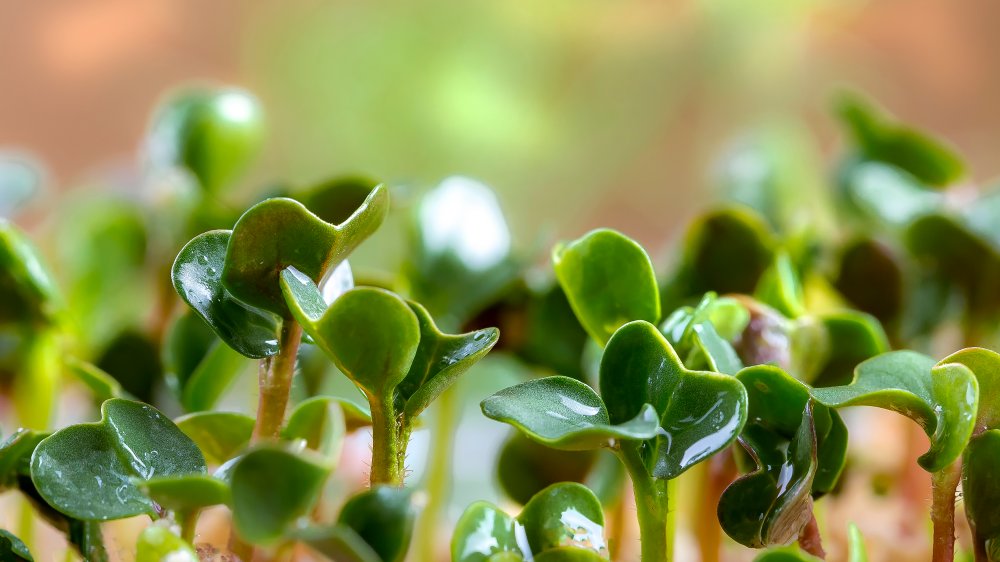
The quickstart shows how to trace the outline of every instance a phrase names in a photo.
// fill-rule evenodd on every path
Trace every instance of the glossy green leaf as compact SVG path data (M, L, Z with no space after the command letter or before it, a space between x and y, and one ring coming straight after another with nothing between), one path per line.
M734 299L717 297L714 293L710 292L705 294L696 307L682 307L674 311L660 326L660 330L688 366L704 370L733 374L743 368L742 361L729 341L738 338L746 328L750 320L750 314L747 308ZM718 331L720 325L725 336Z
M595 340L604 345L616 330L625 323L635 320L658 322L660 318L660 299L653 266L645 250L634 241L612 229L598 229L570 243L557 246L553 251L553 260L556 276L581 324Z
M642 451L649 473L656 478L671 479L732 443L736 439L746 420L747 394L742 384L731 376L712 372L694 371L685 368L669 343L654 326L644 321L634 321L620 328L607 344L600 368L600 388L612 423L622 423L634 416L648 403L653 405L660 418L656 441Z
M415 419L429 404L459 379L464 373L489 352L499 339L499 331L493 327L456 335L442 333L437 327L427 310L417 303L408 302L419 323L420 333L419 345L407 375L397 386L397 398L401 403L397 409L403 411L408 418Z
M268 199L248 209L235 224L227 249L222 273L222 283L233 296L247 304L270 311L284 318L290 317L279 282L282 271L291 266L317 284L323 275L337 267L351 252L380 226L388 211L389 197L385 186L377 186L363 203L349 218L339 225L333 225L322 220L297 201L284 198Z
M156 515L155 506L136 484L136 480L146 480L157 477L205 473L205 461L197 446L168 419L151 406L122 399L111 399L102 404L102 418L100 422L74 425L57 431L39 443L31 458L31 477L41 496L56 509L76 519L101 521L143 514Z
M415 207L410 227L409 246L403 268L408 297L421 303L449 330L456 329L467 322L498 296L518 273L519 267L512 257L512 236L496 196L488 186L467 177L453 176L447 178L421 198Z
M811 405L807 402L804 411L800 411L798 427L791 439L784 444L787 448L777 447L764 428L756 423L748 426L740 440L758 465L756 470L739 478L724 491L718 504L718 517L723 530L738 543L754 548L786 544L797 537L812 516L812 497L810 493L817 467L816 442ZM758 435L760 429L764 430L764 436Z
M281 431L281 438L292 441L302 440L307 448L317 452L332 461L338 459L346 429L345 415L339 399L331 397L315 397L306 400L297 405L289 416L285 426Z
M701 215L688 229L684 238L680 261L677 272L664 291L664 305L672 308L710 291L720 294L752 294L761 276L773 261L775 243L774 236L765 220L751 210L739 207L732 207L717 210Z
M0 444L0 490L17 487L18 483L18 476L30 476L30 464L32 454L40 441L47 437L50 433L33 431L26 429L19 429Z
M147 150L153 167L167 167L174 166L186 168L196 177L200 186L207 192L215 192L232 184L249 164L260 148L264 137L262 110L256 98L247 91L235 88L213 89L199 88L176 94L158 111L149 133Z
M101 403L112 398L129 398L129 394L124 391L120 383L112 376L96 366L74 357L65 359L65 364L69 371L73 375L90 390L96 402Z
M584 450L613 446L617 440L645 440L656 436L658 427L657 412L648 404L639 405L631 418L623 419L616 424L611 424L607 409L599 396L587 385L569 377L554 376L533 380L504 389L483 400L481 404L482 411L487 417L512 425L534 440L554 448L569 450Z
M329 466L319 457L308 451L303 451L296 454L275 446L266 446L252 450L241 457L233 467L230 476L234 524L241 537L250 542L260 544L272 544L280 540L297 519L307 514L318 499L330 470Z
M33 562L33 558L25 544L17 537L8 531L0 528L0 560L7 562Z
M188 474L176 476L156 477L138 483L143 491L162 508L174 511L188 511L210 506L230 503L231 495L229 485L219 478L205 474Z
M594 558L569 551L584 551L596 555L598 560L607 558L608 551L603 532L604 520L602 507L592 492L584 486L574 483L560 483L549 487L536 494L525 506L516 520L487 502L477 502L469 506L456 525L451 546L452 562L478 562L504 560L536 559L548 552L552 552L550 560L591 560ZM527 544L520 537L522 532Z
M294 535L296 539L306 544L315 551L335 562L383 562L378 554L351 528L344 525L335 525L327 527L311 527L295 531Z
M1000 511L996 508L1000 503L1000 484L996 477L996 468L1000 459L1000 429L990 429L972 438L965 451L963 461L962 488L966 514L973 532L974 540L983 545L989 542L995 543L1000 540Z
M49 322L53 320L60 306L59 299L54 281L41 260L39 252L23 233L14 224L0 218L0 323L15 322Z
M255 422L253 418L244 414L232 412L198 412L179 417L175 421L177 427L193 441L200 449L209 463L220 464L232 459L247 446L250 440Z
M357 533L378 555L383 562L400 562L405 558L413 532L417 511L412 490L387 486L377 486L354 496L343 506L337 521L338 525L349 527Z
M949 364L956 363L966 366L975 376L978 382L979 394L976 422L974 433L978 434L988 429L1000 429L1000 354L984 348L967 348L952 354L941 360L939 364Z
M887 163L905 170L929 185L943 186L959 179L964 172L964 166L959 156L951 147L919 131L896 121L875 107L872 102L857 94L843 94L837 102L837 112L850 133L859 150L865 158Z
M164 526L158 525L152 525L145 528L138 538L135 558L135 562L198 562L200 558L194 549L182 539Z
M917 460L928 472L938 471L952 463L961 453L968 442L974 428L979 397L979 388L975 376L966 366L955 363L942 363L935 365L932 359L911 351L894 351L866 360L856 368L854 380L850 385L815 389L812 394L820 403L833 408L861 405L873 406L891 410L906 416L918 423L931 438L931 449Z
M786 252L778 252L772 264L762 275L755 289L754 296L762 302L774 308L788 318L795 318L802 315L805 311L805 306L802 285L794 265Z
M226 257L226 252L232 236L232 231L217 230L201 234L186 244L179 253L173 265L171 274L174 286L180 296L212 329L229 347L250 358L262 358L278 353L277 333L278 320L273 314L247 305L233 297L224 287L221 279Z
M314 282L296 270L289 267L282 275L282 287L295 318L321 349L334 360L340 370L359 386L371 399L380 400L391 398L391 392L403 381L414 361L420 340L420 326L416 315L400 297L385 290L367 287L353 289L345 293L327 308Z
M81 520L67 515L58 511L46 502L41 496L30 477L30 469L27 465L31 458L25 461L24 469L19 471L19 476L23 476L17 480L17 490L29 501L37 515L51 526L63 532L69 545L85 560L89 562L107 562L109 558L104 545L100 521Z

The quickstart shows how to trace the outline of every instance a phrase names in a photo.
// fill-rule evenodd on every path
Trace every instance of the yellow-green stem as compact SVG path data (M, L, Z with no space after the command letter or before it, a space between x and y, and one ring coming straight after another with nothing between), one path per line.
M279 339L279 353L273 357L262 360L259 376L259 398L257 418L253 434L253 441L257 442L278 438L281 429L290 393L298 349L301 341L302 329L297 323L287 318L282 324Z
M621 447L619 454L632 480L640 532L641 550L641 562L672 562L674 551L675 510L673 504L674 491L675 485L673 480L656 479L650 476L641 458L638 446L626 442Z
M369 397L372 416L372 460L370 478L370 485L385 484L402 487L403 483L403 473L400 460L400 429L401 425L397 419L393 402L391 395L379 398Z
M442 516L446 509L450 496L450 477L452 466L455 431L460 415L460 387L456 386L444 392L438 399L436 415L433 420L431 448L431 457L427 468L426 485L428 500L420 519L421 532L417 534L419 539L418 551L420 560L436 560L439 532Z
M26 333L21 371L14 383L13 398L16 413L21 427L42 431L49 429L58 390L57 386L61 371L61 355L57 330L53 327L41 327L34 331Z

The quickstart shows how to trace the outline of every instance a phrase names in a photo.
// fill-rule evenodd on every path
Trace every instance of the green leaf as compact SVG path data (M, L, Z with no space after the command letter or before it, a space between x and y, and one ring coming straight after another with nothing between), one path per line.
M14 224L0 218L0 323L17 322L31 323L36 322L52 322L60 307L60 303L55 284L48 270L42 263L39 252L23 233Z
M904 279L903 266L897 253L887 245L873 239L859 239L848 244L842 251L839 258L840 262L834 286L847 300L853 307L872 315L885 325L895 324L903 312L906 285Z
M378 554L351 528L343 525L335 525L327 527L312 527L299 530L294 533L295 538L330 560L337 562L383 562Z
M210 348L197 367L191 374L181 393L181 401L185 409L192 412L212 410L242 371L247 367L248 363L245 356L226 345L221 341L216 341Z
M660 330L677 352L679 356L686 357L685 362L690 366L696 366L703 369L733 375L743 368L742 361L730 342L740 336L750 322L750 311L738 301L731 298L719 298L713 291L704 295L696 307L682 307L674 311L660 326ZM722 327L724 335L719 333L718 326Z
M227 249L222 275L222 283L233 296L249 305L273 312L283 318L290 316L279 282L282 271L289 267L293 267L317 284L327 271L331 271L380 226L388 211L389 197L385 186L377 186L363 203L349 218L339 225L333 225L322 220L297 201L284 198L268 199L248 209L235 224Z
M581 380L585 378L581 359L586 344L591 340L577 319L562 288L558 283L551 282L541 288L526 286L523 294L514 292L511 299L515 302L506 302L501 305L501 323L508 318L515 318L517 329L504 333L504 348L511 351L527 363L541 367L550 371Z
M382 485L365 491L352 497L343 507L338 517L337 524L352 529L375 551L383 562L400 562L405 558L412 536L417 509L413 499L413 490Z
M741 440L757 465L756 470L739 478L724 491L718 504L718 518L725 533L741 544L754 548L785 544L796 538L812 516L812 497L810 493L817 467L816 442L811 404L807 402L805 410L800 413L800 421L794 435L787 444L787 450L777 446L764 429L764 436L756 435L761 426L754 424L748 427Z
M167 418L151 406L122 399L111 399L102 404L102 418L100 422L74 425L57 431L39 443L31 458L31 479L44 500L61 512L77 519L102 521L144 514L156 516L154 504L135 483L135 479L144 480L156 477L204 473L206 469L204 458L196 445Z
M194 549L187 543L164 526L158 525L152 525L145 528L138 538L135 562L197 562L200 558Z
M30 476L30 468L31 456L40 441L47 437L50 433L33 431L28 429L19 429L5 440L0 446L0 490L18 487L18 476Z
M17 537L8 531L0 528L0 560L7 562L33 562L33 558L30 553L26 545Z
M976 423L974 433L978 434L988 429L1000 429L1000 354L984 348L968 348L959 351L941 360L939 364L961 364L968 368L975 376L978 382L979 394Z
M632 418L622 420L616 424L610 423L608 412L600 397L587 385L569 377L555 376L532 380L504 389L483 400L481 406L484 416L512 425L534 440L554 448L569 450L583 450L614 446L615 440L643 440L652 438L657 432L657 412L648 404L640 405Z
M868 562L868 558L864 543L864 539L858 527L854 523L850 523L848 527L848 562Z
M232 185L259 150L264 138L263 115L257 99L247 91L235 88L219 89L194 89L176 94L157 112L149 133L147 150L153 167L183 167L190 171L204 190L211 193Z
M456 335L441 333L425 308L411 301L409 305L419 322L420 336L419 345L406 377L397 386L397 398L401 403L397 409L403 411L409 419L414 419L435 399L451 386L470 368L487 354L499 340L499 331L493 327Z
M966 446L974 428L979 397L979 388L975 376L966 366L955 363L943 363L935 365L932 359L909 350L886 353L861 363L855 370L854 380L850 385L814 389L813 394L817 401L829 407L838 408L848 406L867 405L891 410L906 416L918 423L931 438L931 449L917 460L928 472L937 472L952 463Z
M851 215L861 218L862 225L879 231L886 230L893 231L905 228L915 220L940 208L943 202L941 194L931 190L907 171L894 166L862 159L849 159L840 170L839 186Z
M597 450L567 451L554 449L530 439L520 432L514 431L501 447L498 457L496 474L498 485L505 495L518 504L524 505L537 493L550 485L561 482L584 482L594 466L599 454ZM620 466L616 458L615 465Z
M996 468L1000 458L1000 429L990 429L972 438L964 452L962 472L962 486L966 515L973 532L974 540L981 545L1000 541L1000 510L996 509L1000 502L1000 484L996 477Z
M754 562L820 562L822 560L800 550L799 547L791 546L789 547L781 547L769 549L754 558Z
M129 394L124 391L120 383L112 376L96 366L87 362L73 357L65 359L65 364L69 371L73 375L89 389L95 401L101 403L112 398L130 398Z
M144 492L162 508L174 511L188 511L221 504L229 504L231 496L229 487L226 482L216 477L205 474L190 474L177 476L157 477L139 483Z
M405 301L393 293L380 289L365 287L353 289L344 293L327 308L314 282L293 267L282 272L281 284L294 317L322 350L335 362L339 369L360 387L370 399L380 401L392 397L391 393L405 378L414 360L420 340L420 329L417 317Z
M453 562L475 562L537 559L550 552L548 560L591 560L595 558L572 551L588 552L597 556L597 560L605 559L608 551L603 532L604 518L601 504L589 489L577 483L559 483L542 490L531 499L516 520L488 502L477 502L470 505L457 523L452 540L451 549ZM521 538L521 532L527 544Z
M338 458L346 430L345 415L341 405L341 400L333 397L315 397L305 400L296 406L289 417L285 426L281 431L282 438L290 441L303 440L306 447L324 456L333 462Z
M297 519L307 514L318 499L330 470L323 459L308 451L303 451L296 454L275 446L265 446L253 450L242 456L233 467L230 476L234 525L240 536L251 543L269 545L280 541Z
M814 356L815 351L806 349L813 346L813 342L801 339L803 323L799 323L793 336L792 352L795 365L800 366L804 377L817 387L848 384L849 374L862 362L889 350L890 346L886 334L877 320L868 314L849 310L826 314L814 318L819 323L823 352L819 357ZM815 369L814 373L807 374L811 369ZM806 322L805 331L810 328Z
M232 231L216 230L198 235L186 244L179 253L173 265L171 274L174 286L180 296L212 329L229 347L250 358L261 358L271 356L278 352L277 334L278 320L273 314L247 305L233 297L224 287L221 279L226 257L226 252L232 236Z
M786 252L781 251L776 254L773 263L762 275L755 289L754 296L763 303L769 305L788 318L795 318L805 313L805 306L802 285L793 263Z
M612 423L623 423L649 404L653 405L660 418L656 441L643 449L644 459L651 475L656 478L673 479L698 462L708 458L734 441L746 421L747 395L743 385L731 376L712 372L694 371L685 368L669 343L654 326L644 321L634 321L620 328L607 344L600 368L600 388Z
M893 165L907 171L926 184L937 186L944 186L958 180L964 174L964 164L952 147L919 131L896 121L874 106L871 101L854 92L841 95L836 108L838 113L864 157Z
M369 177L358 175L351 175L337 177L321 182L293 196L304 204L309 210L324 221L333 224L338 224L348 219L354 211L362 205L372 190L382 183Z
M680 261L677 272L666 288L664 295L664 304L671 308L711 291L721 294L752 294L761 276L773 261L776 242L768 224L764 218L748 209L740 207L731 207L717 210L704 214L691 224L684 237Z
M599 228L572 242L556 246L552 257L557 278L581 324L596 341L603 345L621 325L634 320L660 321L660 299L653 266L644 249L631 239L613 230Z
M253 418L244 414L232 412L198 412L179 417L175 421L177 427L193 441L200 449L209 463L214 464L221 464L233 458L243 450L249 443L255 422Z

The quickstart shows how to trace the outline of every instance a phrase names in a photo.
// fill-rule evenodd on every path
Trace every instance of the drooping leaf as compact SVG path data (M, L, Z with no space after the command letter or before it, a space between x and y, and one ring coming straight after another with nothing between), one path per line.
M447 389L472 366L486 355L499 339L499 331L494 327L456 335L441 333L425 308L411 301L409 305L419 322L420 334L419 345L406 377L398 384L396 396L400 403L397 409L404 411L408 418L414 419L436 398Z
M404 380L416 355L420 339L420 329L417 316L401 298L385 290L367 287L353 289L345 293L327 308L313 281L292 267L282 273L281 285L295 318L321 349L337 364L338 368L361 388L369 397L380 401L392 397L391 392Z
M177 427L193 441L200 449L209 463L216 464L221 464L233 458L249 444L255 422L253 418L244 414L232 412L198 412L179 417L175 421Z
M813 389L813 395L821 404L834 408L859 405L868 405L891 410L906 416L918 423L931 438L931 449L917 460L928 472L935 472L947 466L959 456L968 442L974 428L979 397L979 388L975 376L966 366L956 363L940 363L936 365L932 359L911 351L894 351L877 356L862 363L856 368L854 380L851 385Z
M77 519L101 521L143 514L156 515L154 503L142 492L135 482L156 477L205 473L205 461L197 446L167 418L149 405L122 399L111 399L102 404L102 418L100 422L74 425L57 431L39 443L31 458L31 479L44 500L63 513Z
M6 530L0 528L0 560L7 562L33 562L33 558L27 547L18 537Z
M232 231L217 230L207 232L195 237L182 248L173 265L171 274L174 286L180 296L212 329L229 347L250 358L262 358L278 353L277 333L279 321L273 314L247 305L233 297L223 286L221 278L225 262L227 248L232 236Z
M656 478L671 479L735 441L746 420L747 395L743 385L732 376L712 372L694 371L685 368L669 343L654 326L644 321L634 321L620 328L607 344L600 368L600 388L612 423L623 423L644 408L646 403L652 404L659 416L660 428L653 443L643 449L644 458L651 475Z
M593 556L578 553L586 552L596 556L598 560L606 559L608 551L603 532L604 520L602 507L592 492L582 485L574 483L559 483L542 490L530 500L516 520L488 502L476 502L469 506L456 525L451 544L452 560L456 562L488 562L529 559L565 560L595 560Z
M242 538L252 543L268 545L279 541L294 524L297 519L307 514L318 499L330 469L323 459L307 450L296 454L276 446L264 446L255 449L242 456L231 469L230 478L233 518L236 529Z
M167 528L160 525L150 525L143 530L138 539L137 544L135 562L196 562L200 559L194 549L182 539Z
M230 488L228 484L219 478L205 474L188 474L176 476L155 477L140 483L142 490L162 508L174 511L190 511L211 506L230 503L231 497Z
M191 172L205 192L213 193L231 185L246 168L261 146L264 136L262 111L256 98L247 91L235 88L214 89L200 88L177 93L158 110L148 135L147 150L153 168L182 167Z
M383 485L365 491L352 497L343 507L338 517L337 524L352 529L375 551L383 562L400 562L405 558L412 535L417 511L412 490Z
M644 249L631 239L613 230L599 228L572 242L554 247L552 258L557 278L581 324L598 343L604 345L616 330L625 323L635 320L658 322L660 318L660 299L653 266Z
M358 209L344 223L333 225L322 220L297 201L284 198L268 199L248 209L235 224L227 249L221 274L223 285L233 296L247 304L272 312L283 318L290 317L278 278L286 268L293 267L317 284L325 272L333 270L360 244L380 226L388 211L389 201L387 189L383 186L376 186Z
M616 440L645 440L656 436L658 426L656 410L648 404L638 405L632 418L624 418L612 425L603 401L589 386L569 377L554 376L533 380L504 389L483 400L481 404L482 411L487 417L512 425L534 440L554 448L569 450L587 450L613 445Z
M754 459L758 469L734 481L722 494L718 507L718 518L725 533L741 544L754 548L786 544L795 538L812 517L812 497L810 493L817 468L816 442L811 405L807 403L805 410L801 413L798 428L785 449L776 445L758 424L749 425L740 440Z
M435 188L422 197L416 206L411 222L410 245L403 271L408 288L408 297L421 303L449 330L456 329L482 310L511 282L519 269L512 256L512 237L496 196L488 186L470 178L454 176L445 179Z
M8 221L0 219L0 323L17 322L52 322L60 307L60 302L54 281L44 265L36 248L18 228Z
M964 171L964 165L958 155L950 146L919 131L898 122L875 107L873 103L856 93L845 93L838 100L836 110L850 133L858 149L865 158L890 164L907 171L925 183L934 186L945 186L960 178Z

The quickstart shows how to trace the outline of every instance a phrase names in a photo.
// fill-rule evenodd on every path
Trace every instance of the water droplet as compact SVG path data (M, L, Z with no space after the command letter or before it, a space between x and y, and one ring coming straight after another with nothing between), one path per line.
M209 263L209 259L206 255L203 255L199 256L198 260L201 264L206 265Z

